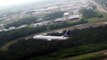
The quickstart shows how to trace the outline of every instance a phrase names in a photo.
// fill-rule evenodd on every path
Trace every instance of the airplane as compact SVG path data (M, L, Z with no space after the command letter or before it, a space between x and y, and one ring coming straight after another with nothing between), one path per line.
M54 40L65 40L69 38L68 36L69 36L70 31L66 31L66 33L62 36L48 36L40 35L36 35L32 38L35 39L44 39L49 41Z

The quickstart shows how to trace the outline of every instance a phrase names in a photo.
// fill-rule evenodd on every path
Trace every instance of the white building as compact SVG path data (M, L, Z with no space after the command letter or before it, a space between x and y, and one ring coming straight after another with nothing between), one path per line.
M70 15L68 18L69 20L78 19L80 18L80 15Z
M12 30L16 29L16 27L9 27L8 30Z
M58 18L53 21L55 22L62 22L66 20L62 18Z
M68 18L70 14L71 13L66 12L62 15L64 16L64 20L68 20Z
M19 29L29 26L26 24L24 25L22 25L17 28L18 29Z

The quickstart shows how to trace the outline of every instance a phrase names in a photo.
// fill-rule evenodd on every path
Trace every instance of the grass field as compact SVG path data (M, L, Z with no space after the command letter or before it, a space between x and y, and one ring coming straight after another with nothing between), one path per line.
M72 57L61 59L59 60L101 60L99 59L107 57L107 55L101 54L97 52L93 53L90 53L86 54L73 57Z
M104 15L103 16L103 18L93 17L95 18L85 19L90 23L94 23L107 21L107 13L97 11L97 13Z

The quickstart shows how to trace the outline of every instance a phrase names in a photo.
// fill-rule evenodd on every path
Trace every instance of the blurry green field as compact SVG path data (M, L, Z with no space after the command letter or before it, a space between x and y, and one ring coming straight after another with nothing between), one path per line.
M90 23L95 23L100 22L107 21L107 13L99 12L97 10L98 13L103 15L105 17L101 18L96 17L88 19L86 20Z
M71 57L63 59L59 59L62 60L89 60L100 59L106 57L107 57L106 55L100 54L97 52L96 53L92 53L81 55L75 57Z

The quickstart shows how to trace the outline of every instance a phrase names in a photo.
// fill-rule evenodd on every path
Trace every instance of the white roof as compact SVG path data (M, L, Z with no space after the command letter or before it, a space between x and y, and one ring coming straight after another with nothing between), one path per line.
M67 18L69 19L80 18L80 15L72 15Z
M65 12L64 15L65 16L69 15L69 13L67 12Z
M10 30L16 29L16 27L9 27L9 31Z

